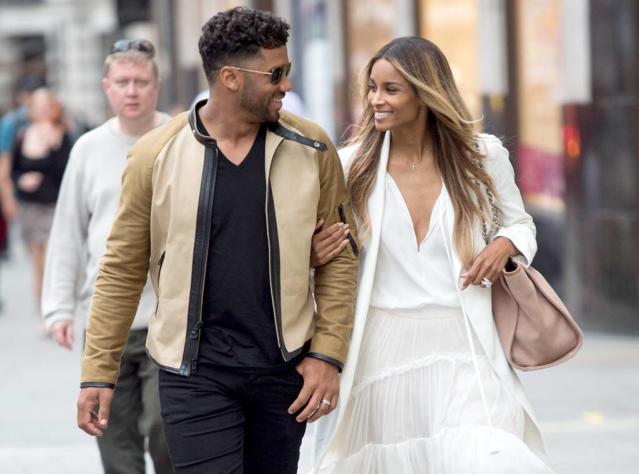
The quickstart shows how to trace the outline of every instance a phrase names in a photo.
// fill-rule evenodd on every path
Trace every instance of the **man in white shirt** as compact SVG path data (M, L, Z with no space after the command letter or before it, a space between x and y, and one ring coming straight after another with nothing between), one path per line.
M106 241L117 211L121 189L121 176L127 161L127 153L140 136L157 126L168 121L170 117L156 111L160 82L152 44L145 40L120 40L115 43L105 62L102 85L115 117L82 136L73 147L62 183L50 236L43 283L42 310L46 326L60 346L72 349L75 315L80 314L85 324L101 258L106 248ZM172 473L161 419L158 389L158 370L147 356L145 348L148 320L155 312L156 298L151 283L147 280L122 360L119 376L112 404L114 408L108 428L97 442L106 474L145 474L145 439L157 474Z

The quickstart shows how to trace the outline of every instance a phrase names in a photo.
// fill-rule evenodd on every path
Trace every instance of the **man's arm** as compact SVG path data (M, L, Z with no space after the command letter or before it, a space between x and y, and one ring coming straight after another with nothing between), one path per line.
M349 243L329 262L315 269L315 297L317 308L314 333L309 354L296 368L304 376L304 385L297 398L289 408L291 414L301 411L295 419L299 422L307 421L312 422L332 411L337 405L339 394L339 371L345 363L350 335L353 323L358 265L358 242L355 234L351 210L347 200L342 169L336 150L324 133L322 138L327 145L327 149L318 156L320 172L320 200L318 208L318 221L323 220L324 225L328 227L340 222L349 226L352 232L345 235Z
M44 276L41 306L47 330L52 331L57 343L71 350L73 342L73 322L77 299L77 283L82 272L83 253L87 243L87 231L90 215L87 202L86 177L84 173L85 157L82 152L82 146L80 143L72 149L68 165L63 178L57 202L53 223L48 242Z
M334 147L328 137L324 137L328 146L326 151L322 152L320 158L320 202L318 208L318 219L323 219L325 228L340 222L348 226L349 234L344 236L349 242L337 256L315 270L315 296L317 307L316 326L309 355L324 360L341 368L345 362L353 321L357 279L359 245L350 205L347 198L342 167Z
M122 353L125 347L130 327L135 316L140 296L147 277L149 254L149 218L151 198L151 179L152 161L146 156L133 153L129 158L124 174L119 210L107 242L107 249L101 261L88 322L81 371L81 389L77 404L77 422L80 429L93 436L102 436L108 422L113 392L117 379Z
M131 324L135 316L141 293L147 278L150 248L149 224L152 192L151 177L155 157L148 152L144 153L144 145L139 141L130 154L123 177L121 198L118 212L107 241L107 249L101 261L87 326L86 341L82 364L81 379L81 387L113 387L117 379L121 356L125 346Z

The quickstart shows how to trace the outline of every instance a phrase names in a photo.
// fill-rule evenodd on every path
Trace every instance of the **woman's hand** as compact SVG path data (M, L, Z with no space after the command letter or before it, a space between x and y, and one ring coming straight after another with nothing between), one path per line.
M484 248L475 259L470 269L461 275L462 279L462 290L467 288L470 284L488 287L497 282L509 258L518 254L519 252L509 239L504 237L498 237ZM486 279L490 281L490 285L486 285L482 284L482 279Z
M349 229L348 224L344 224L340 222L334 224L322 230L323 218L316 225L315 233L312 240L311 259L311 266L315 268L329 262L342 251L348 242Z

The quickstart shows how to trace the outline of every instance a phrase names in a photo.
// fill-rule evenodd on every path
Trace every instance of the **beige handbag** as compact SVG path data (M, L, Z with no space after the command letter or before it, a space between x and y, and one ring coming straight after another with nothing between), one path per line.
M500 278L492 285L492 299L493 315L497 331L506 356L513 367L523 371L529 371L550 367L566 361L575 356L581 347L584 335L564 304L545 278L536 270L509 260ZM500 227L500 212L494 197L489 190L485 188L492 213L492 224L494 231ZM482 218L482 233L487 245L490 241L485 222Z
M576 355L582 344L583 338L582 332L557 294L540 273L533 268L524 266L510 261L499 280L492 287L492 295L493 315L501 343L507 357L512 366L523 371L535 370L553 366L566 361Z

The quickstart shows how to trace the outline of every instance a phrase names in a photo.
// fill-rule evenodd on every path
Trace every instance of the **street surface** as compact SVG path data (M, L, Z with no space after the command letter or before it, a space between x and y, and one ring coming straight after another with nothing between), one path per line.
M80 353L77 342L73 351L64 350L44 335L34 302L28 258L22 246L14 245L11 259L0 264L0 291L4 305L0 318L0 358L3 367L0 379L0 474L97 474L102 472L96 442L76 427L75 404L78 391ZM639 336L618 336L588 333L583 350L576 359L556 368L521 375L546 437L551 466L560 474L629 474L639 472ZM148 473L154 472L147 459ZM81 341L81 336L76 332L76 341Z

